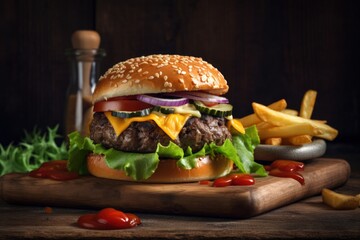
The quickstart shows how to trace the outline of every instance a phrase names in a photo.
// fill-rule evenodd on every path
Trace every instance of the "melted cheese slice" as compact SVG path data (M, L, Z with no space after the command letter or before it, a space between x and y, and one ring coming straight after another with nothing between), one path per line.
M142 122L152 120L172 139L175 140L183 127L190 116L190 114L182 115L184 114L175 114L159 115L152 113L147 116L142 117L124 118L115 117L111 115L111 112L105 112L105 115L110 123L114 129L117 136L118 136L133 122Z
M227 121L227 126L229 130L230 131L234 130L233 129L240 133L245 134L245 130L243 126L243 125L239 119L231 119Z

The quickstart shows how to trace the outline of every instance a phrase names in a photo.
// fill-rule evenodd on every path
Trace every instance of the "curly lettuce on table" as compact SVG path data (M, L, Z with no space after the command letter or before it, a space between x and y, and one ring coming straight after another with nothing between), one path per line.
M25 131L25 137L16 145L11 143L7 146L0 145L0 176L9 173L18 172L16 173L29 172L38 168L43 163L52 160L68 159L68 151L65 141L60 141L61 136L57 133L58 129L58 125L52 128L49 127L45 133L35 127L32 132L29 133ZM56 140L60 140L57 144Z

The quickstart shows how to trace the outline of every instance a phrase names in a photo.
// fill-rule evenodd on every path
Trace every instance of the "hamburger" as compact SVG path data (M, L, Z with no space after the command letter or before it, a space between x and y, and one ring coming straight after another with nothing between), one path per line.
M262 174L266 173L262 166L254 162L253 151L259 140L255 127L244 129L240 121L232 117L232 106L226 97L220 95L226 94L229 88L223 75L212 65L200 58L190 56L170 55L151 55L132 58L114 65L100 78L93 94L93 118L90 125L90 136L84 137L77 132L69 134L70 143L68 169L83 174L90 174L97 177L119 180L149 182L171 183L178 182L189 182L214 179L228 174L233 171Z

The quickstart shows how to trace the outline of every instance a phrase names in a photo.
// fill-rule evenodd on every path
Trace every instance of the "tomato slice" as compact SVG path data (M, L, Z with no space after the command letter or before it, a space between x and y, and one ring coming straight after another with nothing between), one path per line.
M101 101L94 104L94 108L93 111L96 112L117 111L136 111L148 108L153 107L153 105L137 100L133 97L128 97L130 98L124 97L115 97L117 98L112 98L105 101Z

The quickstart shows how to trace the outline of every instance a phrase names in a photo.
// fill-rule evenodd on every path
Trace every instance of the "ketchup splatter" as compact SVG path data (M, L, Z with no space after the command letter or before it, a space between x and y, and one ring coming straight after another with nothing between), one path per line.
M60 181L75 179L79 177L78 173L74 172L69 172L67 168L67 160L54 160L52 161L46 162L41 165L38 169L34 170L29 173L29 176L37 178L47 178Z
M249 174L230 174L230 176L232 179L232 185L238 185L242 186L247 185L251 185L255 184L255 180L253 176Z
M304 185L305 183L304 177L298 172L304 170L304 163L296 161L288 160L275 160L271 165L266 167L266 171L267 169L269 171L269 175L279 177L292 178L296 180L301 184Z
M113 208L105 208L94 214L86 214L79 217L77 221L78 226L88 229L101 230L106 230L121 229L132 228L142 223L139 217L131 213L125 213L121 211L117 210Z
M215 179L212 185L214 187L224 187L232 185L232 178L227 176L223 176L225 177L222 177Z
M198 182L200 183L198 184L203 185L208 185L212 182L209 180L202 180Z
M212 182L208 181L200 181L199 184L206 184L215 187L237 186L239 186L251 185L255 184L255 180L254 177L249 174L235 173L234 173L226 176L215 179L211 185L210 183Z

